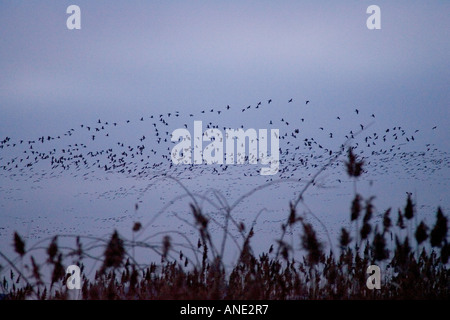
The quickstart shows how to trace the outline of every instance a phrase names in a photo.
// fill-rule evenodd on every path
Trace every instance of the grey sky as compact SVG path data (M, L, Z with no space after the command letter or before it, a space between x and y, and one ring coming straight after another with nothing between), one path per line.
M382 13L382 30L369 31L366 27L366 9L373 1L199 1L176 1L167 3L148 1L76 1L82 12L82 30L69 31L65 25L68 15L64 12L71 1L16 1L0 3L1 36L0 49L0 96L2 115L0 119L0 136L10 135L21 136L65 129L82 121L102 116L149 113L161 110L198 110L204 106L245 105L264 99L309 99L322 105L331 112L350 105L361 105L380 115L384 113L413 125L420 122L428 127L437 124L448 127L449 75L449 24L447 16L450 4L443 1L377 1Z

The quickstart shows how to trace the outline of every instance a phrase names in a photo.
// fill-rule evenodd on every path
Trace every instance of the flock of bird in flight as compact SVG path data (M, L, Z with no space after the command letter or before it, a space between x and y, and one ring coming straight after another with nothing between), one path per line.
M64 171L70 171L77 176L81 174L86 178L98 171L113 172L135 177L147 177L160 173L182 176L183 172L197 170L198 175L208 171L214 174L228 174L229 165L224 164L211 166L188 165L178 166L172 164L170 154L172 144L171 135L173 119L200 119L210 114L220 118L226 114L236 118L236 112L257 112L264 113L264 109L274 104L271 98L265 104L261 101L254 105L238 108L228 106L220 108L210 108L202 110L199 114L192 113L184 114L179 111L142 116L138 116L135 120L129 119L114 122L98 120L91 124L81 124L76 128L72 128L60 135L43 135L32 140L16 139L7 136L0 141L0 174L6 177L22 177L39 180L46 177L52 177ZM307 120L299 114L298 118L281 117L279 121L268 119L268 125L275 127L281 124L280 131L280 168L277 179L297 177L302 168L307 170L318 167L337 152L340 148L326 147L327 143L314 137L306 138L302 126ZM383 132L368 134L367 126L360 124L342 136L342 140L352 140L351 146L365 156L368 147L372 156L382 156L385 162L393 159L397 156L406 157L401 151L402 146L415 140L414 135L418 133L419 129L411 133L399 126L385 128ZM145 131L133 142L113 140L112 128L123 131L118 133L120 137L138 123L149 122ZM258 175L259 166L250 166L250 170L242 173L246 176ZM206 128L219 128L218 122L209 121ZM333 132L329 132L325 135L331 140L337 137ZM38 163L44 163L41 171L33 170ZM311 102L307 99L302 106L312 108ZM360 118L362 112L355 107L354 114ZM432 145L426 144L427 152L432 151ZM326 127L320 126L319 131L326 131ZM287 103L292 105L294 100L290 98ZM418 154L425 157L426 150ZM371 114L369 118L375 119L375 114ZM188 128L188 124L184 122L183 127ZM360 139L356 142L357 131ZM336 120L341 120L341 116L336 116ZM65 140L71 141L65 145Z

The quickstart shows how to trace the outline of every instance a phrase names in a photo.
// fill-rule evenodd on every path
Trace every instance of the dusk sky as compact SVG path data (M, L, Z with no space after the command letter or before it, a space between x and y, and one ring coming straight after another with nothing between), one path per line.
M409 187L432 194L427 202L448 207L449 158L446 154L450 149L449 129L450 75L450 1L118 1L4 1L0 2L0 141L8 137L16 141L59 135L73 128L80 131L80 124L96 123L97 119L120 122L179 111L184 117L177 126L187 123L191 128L194 120L209 121L199 116L202 110L231 108L234 113L222 113L220 126L268 128L268 119L273 119L283 134L279 118L290 121L293 126L302 125L299 139L314 137L321 143L329 143L328 135L334 132L336 145L345 141L344 134L373 120L373 130L381 134L388 128L400 126L415 136L413 151L424 151L428 143L442 152L437 175L444 187L430 182L436 189L419 184L411 185L409 172L402 172L395 178L400 188L389 182L390 189L378 185L380 192L400 192L399 206L404 203L404 195ZM60 209L77 211L88 210L95 202L73 200L73 193L65 195L61 186L73 187L77 194L82 192L81 187L71 180L50 180L42 185L49 193L39 197L27 191L33 185L28 181L19 186L6 174L1 176L0 225L16 229L11 216L30 210L56 212ZM121 128L120 139L136 141L139 133L147 136L147 150L153 148L151 122L138 127L133 125ZM81 10L81 30L69 30L66 25L68 5L77 4ZM370 15L365 12L371 4L381 8L381 30L368 30L366 21ZM253 109L260 100L264 105L264 116L239 110L251 105ZM7 147L0 151L0 168L10 158ZM110 185L100 184L87 187L93 194ZM29 198L28 204L21 206L11 198ZM90 137L78 135L73 142L90 142ZM208 177L199 177L198 187L206 187ZM66 147L72 140L55 143L55 148ZM133 210L135 196L123 207ZM123 186L110 184L116 190ZM52 191L61 196L52 198ZM284 209L289 199L283 199Z
M450 47L448 14L450 5L447 1L378 1L381 11L381 30L368 30L366 9L373 1L183 1L162 2L146 1L33 1L9 1L0 3L1 38L0 53L0 99L1 103L0 136L24 137L60 131L84 121L106 116L119 119L127 115L148 114L165 110L198 110L205 106L244 105L267 99L308 99L323 107L331 113L348 106L361 106L371 112L414 125L449 127L448 113L450 69L448 56ZM81 10L81 30L68 30L66 8L71 4L78 4ZM448 150L448 133L443 130L440 137Z

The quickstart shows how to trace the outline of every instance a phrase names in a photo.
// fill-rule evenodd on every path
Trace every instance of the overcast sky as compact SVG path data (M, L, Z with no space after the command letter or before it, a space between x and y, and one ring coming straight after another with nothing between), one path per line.
M26 137L61 131L85 121L107 116L120 119L126 115L136 115L178 110L198 111L206 106L246 105L270 98L284 100L293 97L299 101L310 100L331 113L356 105L389 120L428 128L432 126L449 127L450 76L449 59L450 40L448 15L450 3L445 1L155 1L1 1L0 6L0 136ZM66 26L66 7L76 3L81 9L81 30L68 30ZM372 3L381 7L381 30L368 30L366 9ZM448 131L441 130L438 139L448 150Z

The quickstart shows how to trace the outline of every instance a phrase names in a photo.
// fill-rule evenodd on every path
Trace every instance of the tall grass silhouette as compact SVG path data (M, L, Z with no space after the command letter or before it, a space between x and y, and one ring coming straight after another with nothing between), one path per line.
M441 208L437 208L435 225L429 226L423 221L417 222L415 205L409 193L403 210L398 210L396 220L391 216L393 209L385 210L381 223L373 222L373 196L365 197L357 192L357 179L364 174L364 162L354 155L351 146L347 150L346 173L354 182L354 198L350 205L349 219L351 230L342 226L336 249L331 246L329 252L325 252L325 244L308 219L307 213L318 221L331 244L331 240L325 224L311 212L299 214L297 206L304 202L303 195L307 189L313 186L318 175L346 152L343 148L304 185L295 201L291 202L281 225L281 234L267 252L256 254L252 248L251 242L260 211L248 227L234 218L233 213L238 204L258 191L281 181L273 181L250 191L231 204L217 190L213 193L215 199L192 193L179 181L171 177L163 178L176 180L186 193L174 199L145 225L136 221L132 227L132 240L127 239L115 231L106 239L92 236L60 235L44 239L29 247L18 233L14 233L13 244L17 257L11 258L0 252L3 262L1 288L4 299L73 299L65 284L68 277L63 266L70 259L82 269L81 299L335 299L448 299L450 291L448 221ZM191 220L176 216L195 229L198 235L197 243L183 233L175 231L152 234L151 224L175 202L182 198L189 198ZM381 289L370 290L366 285L368 267L375 264L381 267L382 281ZM148 250L161 259L158 263L143 264L135 260L135 249ZM294 226L300 226L298 237L301 247L300 258L294 247L285 240L286 232L294 230ZM224 252L230 241L239 251L238 259L229 267L224 260ZM202 210L199 199L207 202L222 212L222 222ZM99 262L100 266L90 279L84 273L86 259ZM58 246L58 239L69 238L75 241L74 247ZM223 233L218 247L217 236L211 230L212 225L219 226ZM46 255L46 261L36 261L35 254L44 251ZM162 242L151 242L157 236L162 236ZM172 240L175 235L183 239L182 243Z

